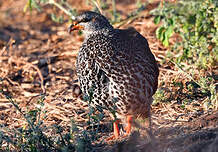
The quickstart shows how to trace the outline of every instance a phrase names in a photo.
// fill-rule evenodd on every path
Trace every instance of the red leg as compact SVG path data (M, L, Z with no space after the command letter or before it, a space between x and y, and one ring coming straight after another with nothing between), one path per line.
M117 120L113 123L114 135L113 136L106 139L107 141L119 138L120 135L119 130L118 123L119 125L119 120Z
M120 136L118 124L119 124L119 121L117 120L113 123L114 133L115 138L118 138Z
M128 115L127 118L127 127L126 125L125 130L126 134L123 136L126 136L130 134L131 132L132 125L133 119L134 118L130 115Z

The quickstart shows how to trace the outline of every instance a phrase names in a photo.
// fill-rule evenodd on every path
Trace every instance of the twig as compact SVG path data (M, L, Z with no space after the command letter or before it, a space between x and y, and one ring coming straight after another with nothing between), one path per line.
M130 23L135 20L135 19L139 17L138 15L136 16L127 17L127 18L123 20L118 23L115 23L114 26L115 28L119 28L125 24Z
M0 56L3 56L4 52L9 48L9 51L13 50L12 49L12 46L15 42L16 41L12 38L10 38L10 39L6 45L7 46L4 46L0 53ZM11 52L9 52L9 53L10 53Z
M56 2L54 1L56 0L49 0L48 3L49 4L54 5L64 12L66 14L71 17L72 20L75 20L75 16L72 16L74 15L62 6Z
M13 98L10 97L5 94L4 94L7 99L8 99L10 103L12 103L15 108L21 113L26 120L33 130L34 131L36 132L35 126L34 126L28 117L24 114L20 108L13 99Z
M142 16L148 15L148 13L141 15L143 14L139 14L143 11L141 9L140 11L136 13L132 12L133 15L129 16L125 19L120 21L120 22L115 24L114 26L117 28L118 28L125 24L129 24L135 20L136 19L141 17Z
M177 74L178 72L179 71L174 71L170 69L162 68L160 67L159 69L163 71L171 72L172 73Z
M41 88L43 92L44 95L46 92L46 90L44 86L44 79L41 72L39 68L32 64L28 62L26 62L27 64L28 65L36 70L40 78L41 83L40 81L41 84Z
M36 70L40 78L41 90L42 88L43 94L46 94L46 90L44 86L44 79L40 70L38 67L28 62L21 60L16 60L12 57L11 56L11 60L16 63L21 63L25 65L25 66L29 66Z
M98 0L97 1L93 0L92 1L92 2L98 9L101 14L103 14L103 13L102 9L100 5L100 1Z
M5 79L6 80L13 85L19 86L19 88L23 91L25 90L20 86L21 85L17 82L12 81L9 77L6 76Z
M170 60L170 62L174 64L174 66L175 64L177 68L178 67L181 72L182 72L190 79L202 88L203 88L202 85L197 82L191 75L181 68L181 66L180 66L176 63L174 61Z
M6 50L6 46L4 46L2 50L0 52L0 57L3 56L3 55Z
M114 19L115 22L117 17L116 15L117 13L116 8L116 4L115 0L112 0L112 8Z
M4 104L8 104L8 102L5 102L9 100L3 98L1 100L0 98L0 102ZM18 102L22 102L24 100L15 100Z

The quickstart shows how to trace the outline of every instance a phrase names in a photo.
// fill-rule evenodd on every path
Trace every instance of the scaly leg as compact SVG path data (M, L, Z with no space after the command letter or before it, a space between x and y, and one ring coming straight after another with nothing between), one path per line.
M113 123L114 135L106 139L107 141L119 138L120 135L119 130L118 123L119 125L119 120L117 120Z
M132 125L133 121L133 117L130 115L128 115L127 118L126 122L127 120L127 126L125 128L125 132L126 132L124 136L126 136L130 134L131 132Z

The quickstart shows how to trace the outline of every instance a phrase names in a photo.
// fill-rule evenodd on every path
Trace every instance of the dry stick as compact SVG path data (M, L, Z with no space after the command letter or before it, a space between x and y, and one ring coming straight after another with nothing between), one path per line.
M6 97L10 102L11 103L12 103L15 108L20 112L27 121L29 125L30 125L34 132L35 130L36 132L36 128L35 127L30 120L25 114L25 112L24 114L18 105L17 105L15 100L13 98L9 97L6 96L8 95L5 95Z
M36 70L40 78L41 90L42 88L43 94L46 94L46 90L44 86L44 79L41 72L39 68L31 63L27 62L23 60L15 60L12 56L11 60L16 63L16 62L19 63L26 65L24 66L29 66Z
M112 9L113 13L114 21L116 21L116 16L115 16L117 12L116 9L116 4L115 0L112 0Z
M159 67L159 71L160 70L168 72L175 74L179 73L177 72L179 71L175 71L171 69L168 69Z
M19 87L23 92L24 90L20 85L19 83L14 81L7 77L5 77L5 81L6 80L13 85L15 85Z
M6 46L4 46L0 53L0 57L3 55L6 50Z
M5 45L7 46L4 46L0 53L0 56L3 56L4 53L7 49L8 47L10 51L12 47L12 46L15 42L16 41L12 38L10 38L9 42Z
M98 9L101 15L102 14L103 14L102 8L101 8L100 4L100 0L94 1L96 0L92 0L92 2Z
M49 4L54 5L64 12L66 14L71 17L72 20L75 20L75 16L74 16L66 9L61 5L58 3L54 1L56 0L49 0L48 3Z
M135 15L137 16L127 17L127 18L123 20L118 23L116 23L115 22L114 27L119 28L125 24L128 24L132 22L136 19L140 17L140 15Z
M40 70L38 67L28 62L26 62L27 64L28 65L36 70L40 78L41 82L40 81L41 85L41 88L43 92L43 94L46 94L46 91L44 85L44 79Z
M125 24L129 24L134 21L134 20L143 16L145 16L149 14L147 13L142 15L141 12L142 11L139 12L136 14L132 16L130 16L123 20L118 23L117 22L114 26L117 28L118 28L124 25Z
M182 73L183 73L190 79L202 88L203 88L202 85L195 81L193 77L179 66L178 64L171 60L170 62L174 64L175 66L176 64L176 68L177 66Z

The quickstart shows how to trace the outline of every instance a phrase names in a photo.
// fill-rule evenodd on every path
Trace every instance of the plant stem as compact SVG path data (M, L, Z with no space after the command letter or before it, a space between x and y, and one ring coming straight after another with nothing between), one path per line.
M7 98L13 105L24 117L27 121L28 123L31 127L34 132L36 132L35 128L31 121L30 121L28 117L26 117L24 113L23 113L19 107L11 97L7 97Z
M116 10L116 4L115 0L112 0L112 5L113 13L114 21L116 22L117 17Z
M181 66L180 66L176 63L173 61L169 61L171 62L179 68L179 70L180 70L190 79L202 88L204 87L196 81L194 79L191 75L184 70L183 70Z
M75 18L76 17L71 14L73 13L71 13L66 9L62 6L56 2L54 1L56 0L49 0L48 3L54 5L64 12L66 14L69 16L74 20Z
M103 13L103 12L101 8L100 0L94 1L96 0L92 0L92 2L97 8L102 15Z

